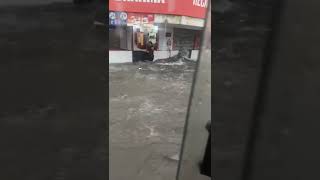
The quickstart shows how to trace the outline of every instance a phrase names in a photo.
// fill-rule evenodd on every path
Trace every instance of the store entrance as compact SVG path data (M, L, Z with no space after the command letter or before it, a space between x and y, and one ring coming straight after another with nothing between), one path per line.
M112 50L132 50L132 43L130 43L130 37L132 33L132 27L128 26L110 26L109 29L109 49Z
M155 26L151 24L143 24L139 25L134 25L133 28L133 62L144 61L153 61L154 59L154 51L158 49L158 26Z

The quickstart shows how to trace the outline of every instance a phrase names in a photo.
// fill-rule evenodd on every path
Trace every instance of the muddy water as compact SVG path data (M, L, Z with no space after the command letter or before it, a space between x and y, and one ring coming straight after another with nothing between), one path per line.
M109 111L110 115L109 122L110 168L110 180L127 180L130 176L130 180L174 180L177 168L177 161L173 158L179 151L182 138L183 129L194 70L194 64L187 64L183 63L177 64L164 63L160 64L142 63L137 64L118 64L109 66L109 87L110 107Z

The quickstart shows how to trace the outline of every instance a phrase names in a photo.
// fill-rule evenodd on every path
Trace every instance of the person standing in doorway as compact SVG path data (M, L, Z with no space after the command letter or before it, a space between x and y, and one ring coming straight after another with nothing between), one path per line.
M150 59L150 61L153 61L154 59L154 45L150 40L147 44L147 47L146 47L148 55L149 55Z

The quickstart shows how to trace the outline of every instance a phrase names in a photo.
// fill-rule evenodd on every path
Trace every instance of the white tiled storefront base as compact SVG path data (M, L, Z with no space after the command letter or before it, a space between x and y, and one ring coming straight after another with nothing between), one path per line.
M169 52L167 51L154 51L154 60L161 59L169 58ZM178 53L178 51L171 51L171 57L177 55Z
M154 60L160 59L164 59L169 57L169 52L167 51L154 51ZM189 59L196 61L198 59L199 51L200 50L192 50L191 54L191 58ZM177 55L179 51L171 51L171 57Z
M132 62L132 51L109 51L109 63L125 63Z
M124 63L133 62L132 51L109 51L109 63ZM167 51L154 51L154 60L160 59L164 59L169 57L169 52ZM195 61L198 59L199 51L200 50L192 50L190 59ZM171 51L171 56L174 56L178 54L178 51Z
M199 54L199 50L192 50L191 54L191 58L190 59L197 61Z

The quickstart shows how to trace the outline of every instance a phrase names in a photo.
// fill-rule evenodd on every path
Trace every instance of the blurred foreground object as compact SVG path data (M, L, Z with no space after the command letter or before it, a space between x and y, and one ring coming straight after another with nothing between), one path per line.
M206 129L207 124L211 117L211 10L207 14L207 19L204 31L203 36L198 65L196 69L195 76L192 89L192 93L190 98L189 105L185 127L180 159L179 164L177 178L179 180L196 180L205 178L203 174L201 174L201 168L199 165L204 162L204 157L212 157L210 156L205 156L206 147L209 133ZM209 165L211 166L211 158L209 161L207 158L206 162L210 161ZM208 9L212 8L210 3ZM210 173L205 173L208 175Z

